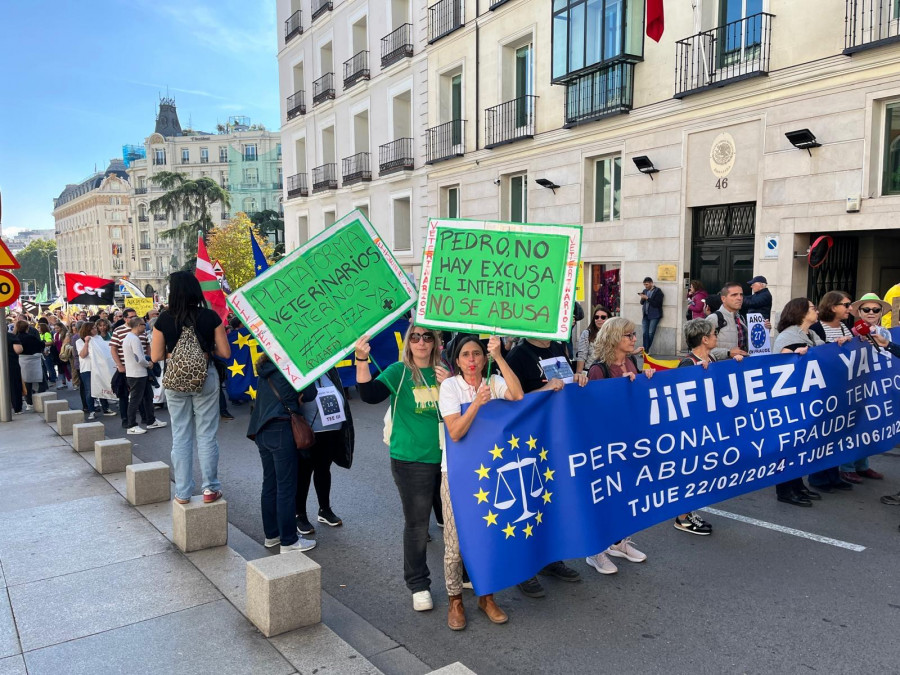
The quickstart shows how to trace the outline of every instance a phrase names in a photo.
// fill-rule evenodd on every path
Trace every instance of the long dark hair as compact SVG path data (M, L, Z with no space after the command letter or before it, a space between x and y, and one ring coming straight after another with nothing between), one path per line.
M819 321L833 321L836 315L834 310L834 306L839 304L845 300L851 300L850 296L845 292L838 290L834 290L828 292L823 296L818 305Z
M593 343L600 329L596 325L594 318L594 316L598 310L606 312L607 320L612 317L610 310L605 306L601 304L596 304L592 310L590 322L588 329L588 340L589 344Z
M172 316L177 326L194 325L199 311L208 307L198 279L190 272L180 271L172 273L169 277L169 287L168 310Z
M452 362L452 370L454 375L462 375L458 366L458 360L464 346L470 342L478 344L482 351L482 353L486 358L487 352L485 347L481 342L477 335L466 335L457 342L453 347ZM487 377L487 361L486 359L481 373L482 377Z
M801 297L792 299L784 306L779 323L777 327L778 332L782 332L788 327L801 325L810 309L811 301L807 298Z

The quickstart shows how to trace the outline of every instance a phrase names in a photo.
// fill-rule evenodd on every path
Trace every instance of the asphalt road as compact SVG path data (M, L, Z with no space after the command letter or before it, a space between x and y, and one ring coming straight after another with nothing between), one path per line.
M429 557L436 607L432 612L415 613L402 578L402 513L380 432L385 405L368 406L353 398L357 443L354 465L350 471L333 467L332 507L345 523L341 528L317 527L318 547L308 554L323 567L323 589L434 668L459 660L478 673L564 673L579 672L647 673L896 672L900 658L897 626L900 621L900 585L896 571L900 549L900 508L880 504L879 495L900 491L900 457L889 454L872 458L872 466L888 476L885 481L869 481L850 492L830 495L807 509L776 503L772 487L714 506L722 511L866 547L862 552L716 515L707 516L716 530L710 538L681 533L665 522L634 536L634 541L649 557L643 565L619 561L619 574L601 577L579 559L571 563L584 577L578 584L545 579L546 598L527 599L514 588L497 594L497 601L511 615L509 624L495 627L478 611L470 590L464 596L470 626L458 634L446 628L446 596L443 590L441 531L433 523ZM232 523L261 544L263 537L258 502L262 471L255 445L244 437L250 410L247 405L230 408L237 419L220 425L220 473ZM169 460L171 432L165 429L134 437L134 454L143 461ZM120 436L119 418L100 418L109 426L108 436ZM312 488L308 512L313 516L317 508ZM76 405L74 392L61 392Z

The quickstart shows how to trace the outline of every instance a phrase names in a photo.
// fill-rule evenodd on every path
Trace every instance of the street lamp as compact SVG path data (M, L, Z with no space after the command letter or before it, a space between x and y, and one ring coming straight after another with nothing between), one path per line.
M46 255L48 264L48 297L52 290L50 287L52 280L53 275L52 272L51 260L55 252L46 248L41 250L42 255Z

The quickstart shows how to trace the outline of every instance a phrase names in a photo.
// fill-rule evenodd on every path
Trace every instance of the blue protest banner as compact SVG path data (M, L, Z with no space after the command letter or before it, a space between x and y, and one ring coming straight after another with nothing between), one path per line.
M447 439L448 478L462 555L477 594L492 593L531 577L548 562L596 554L619 539L686 512L891 448L900 440L900 364L889 355L857 340L842 346L831 344L813 349L806 355L774 355L713 364L707 371L698 366L661 372L649 380L641 376L633 382L623 378L566 386L562 392L529 393L522 402L492 401L483 406L466 436L459 443Z

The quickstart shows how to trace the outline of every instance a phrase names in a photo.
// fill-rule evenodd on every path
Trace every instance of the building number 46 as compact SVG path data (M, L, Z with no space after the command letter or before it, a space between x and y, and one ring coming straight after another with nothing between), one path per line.
M718 189L727 189L728 187L728 179L726 178L721 178L716 182L715 187Z

